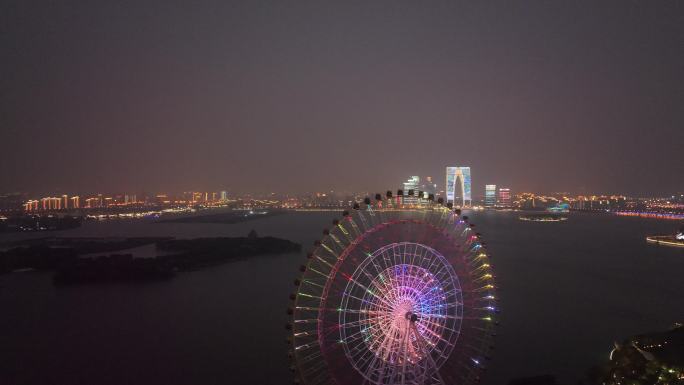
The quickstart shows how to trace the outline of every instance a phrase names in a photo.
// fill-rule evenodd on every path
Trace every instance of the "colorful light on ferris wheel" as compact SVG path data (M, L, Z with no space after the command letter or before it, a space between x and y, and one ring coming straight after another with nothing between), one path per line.
M324 230L324 236L309 255L307 265L302 267L302 277L296 281L298 291L293 296L292 323L288 325L296 383L315 384L466 384L479 381L491 344L498 311L494 291L493 277L485 245L479 233L474 233L471 224L441 198L411 199L409 204L404 204L402 191L398 191L396 200L388 190L385 200L378 193L373 202L368 198L344 213L341 219L333 221L333 228Z

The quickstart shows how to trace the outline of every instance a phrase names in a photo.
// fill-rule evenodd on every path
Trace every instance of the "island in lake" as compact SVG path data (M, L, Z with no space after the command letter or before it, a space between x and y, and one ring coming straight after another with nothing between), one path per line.
M531 213L529 214L521 215L518 219L522 221L537 222L559 222L564 221L568 219L568 217L559 215L554 213Z
M58 285L105 282L138 282L171 279L179 272L190 271L249 257L296 252L301 251L301 245L287 240L271 237L260 237L253 231L246 237L228 237L185 239L163 238L45 238L17 243L10 246L7 250L0 252L0 274L19 270L30 269L55 272L54 283ZM125 250L154 243L159 254L152 258L136 258ZM105 253L94 257L83 255Z

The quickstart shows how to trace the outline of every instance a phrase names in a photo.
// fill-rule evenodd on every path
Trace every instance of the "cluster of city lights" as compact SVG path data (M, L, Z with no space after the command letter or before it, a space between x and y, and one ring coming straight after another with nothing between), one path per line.
M664 212L666 213L656 212L646 212L624 211L617 211L613 214L621 216L628 216L648 218L662 219L679 220L684 220L684 213L670 213Z

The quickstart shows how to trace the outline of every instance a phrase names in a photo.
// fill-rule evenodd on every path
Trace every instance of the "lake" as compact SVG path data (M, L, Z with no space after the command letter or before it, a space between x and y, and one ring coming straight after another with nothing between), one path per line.
M285 340L288 300L299 265L305 262L304 252L243 260L180 275L171 281L135 284L102 284L59 288L52 285L51 273L28 272L0 275L0 384L292 384ZM665 329L675 322L684 320L684 250L646 244L645 235L672 233L680 226L679 222L598 214L571 213L567 222L521 222L516 212L467 212L488 244L500 289L502 315L492 362L483 382L487 385L505 384L510 378L554 373L563 383L572 384L591 366L606 360L614 341L639 333ZM309 248L336 215L332 212L292 213L236 224L152 223L143 219L85 223L83 227L62 232L0 235L0 242L32 236L172 236L185 238L246 235L253 228L260 234L288 238Z

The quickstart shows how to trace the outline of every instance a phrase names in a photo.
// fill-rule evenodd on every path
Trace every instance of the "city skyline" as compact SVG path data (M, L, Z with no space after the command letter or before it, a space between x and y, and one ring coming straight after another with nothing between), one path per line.
M164 185L180 185L180 188L153 188L148 184L143 183L137 187L96 187L70 188L66 186L50 187L41 186L30 189L24 189L8 186L1 186L5 190L0 190L0 194L24 193L37 196L54 194L83 195L102 193L123 195L128 194L153 194L161 192L170 192L176 194L192 191L223 191L228 190L233 194L241 195L256 194L302 194L328 191L338 191L350 193L364 191L383 191L386 186L397 186L396 180L380 185L376 182L370 187L366 186L356 189L352 189L345 186L313 186L312 188L300 189L291 187L261 190L242 185L229 186L218 182L212 182L210 187L197 187L189 188L180 181L164 183ZM616 194L637 197L664 197L684 190L684 182L675 184L673 189L644 187L638 180L634 179L636 188L626 190L596 189L582 184L574 188L554 188L550 186L561 186L566 184L559 182L552 182L545 186L541 185L537 188L525 187L514 180L508 175L500 175L494 172L494 177L482 176L478 169L476 181L471 184L471 197L485 197L485 183L481 183L481 179L496 180L498 185L504 185L515 191L524 191L548 194L562 192L579 195L595 195L600 194L609 195ZM430 170L424 173L412 173L416 175L440 175L439 170ZM442 184L435 183L438 189L445 191L446 183L442 181ZM405 178L406 172L398 172L398 178ZM101 183L93 183L93 186L101 186ZM558 179L563 179L563 175L557 175ZM393 174L398 171L394 169L389 173ZM511 181L505 183L500 181ZM445 178L437 178L441 180Z
M78 191L66 189L58 189L50 190L46 188L32 191L8 190L0 191L0 196L24 195L30 199L61 198L66 195L70 198L94 197L100 195L120 198L142 196L155 196L159 194L171 194L177 196L190 193L202 193L224 194L224 199L228 196L233 197L258 196L263 197L271 195L282 196L303 196L322 193L347 194L372 194L385 192L389 186L393 191L403 186L407 181L398 183L394 182L387 186L373 189L369 188L354 190L344 188L336 189L322 187L317 189L294 191L296 190L259 191L246 189L239 190L223 187L216 189L190 189L186 188L178 190L128 189L101 190L87 189ZM497 188L497 197L501 186L515 194L524 193L530 193L550 195L566 194L576 196L606 196L617 195L643 199L652 198L664 198L681 194L684 189L654 193L634 194L622 191L598 191L594 190L576 191L566 191L546 189L537 190L512 188L507 184L495 184ZM472 188L472 194L473 200L483 200L486 195L486 187L489 183L473 183ZM435 195L447 198L445 186L434 182Z

